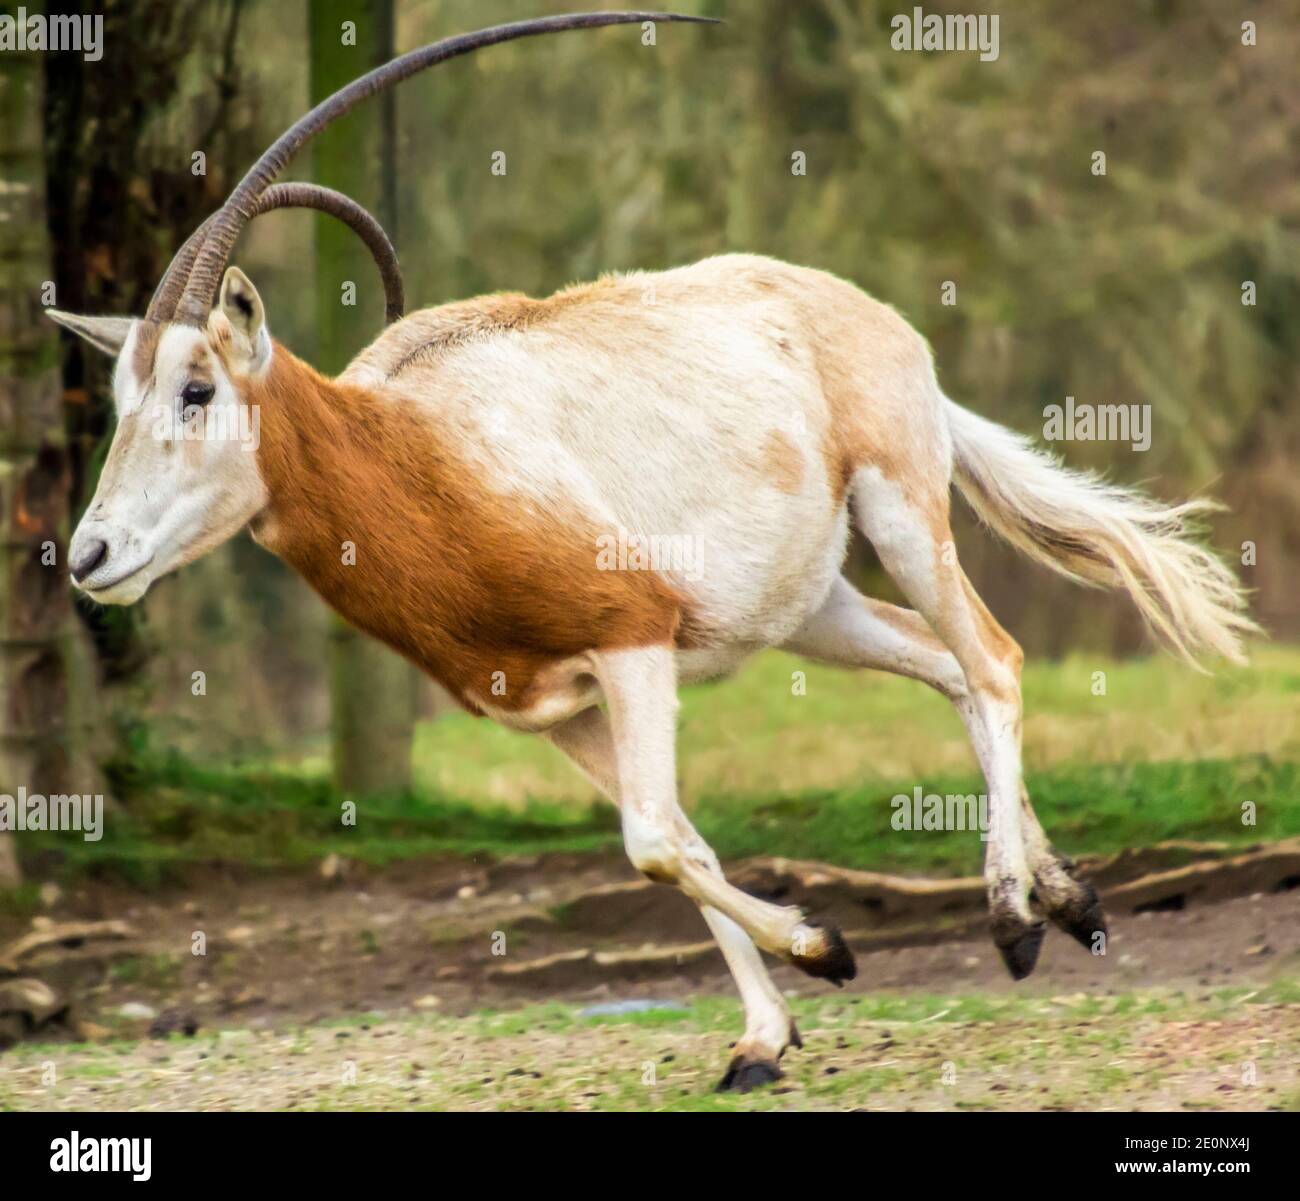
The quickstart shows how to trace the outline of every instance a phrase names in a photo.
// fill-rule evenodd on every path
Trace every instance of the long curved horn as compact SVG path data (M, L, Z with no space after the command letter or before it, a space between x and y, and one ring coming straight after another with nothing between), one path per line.
M370 251L382 278L385 294L387 324L400 320L404 312L404 287L395 250L379 222L364 208L341 192L319 185L304 182L272 185L256 200L254 217L281 208L311 208L335 217L357 233ZM157 323L167 319L166 315L174 310L186 279L216 219L214 213L190 236L177 253L151 299L145 320Z
M395 250L379 222L364 208L342 193L319 185L307 183L288 183L270 186L258 199L255 216L286 207L311 208L335 217L354 231L369 249L382 278L386 305L386 322L390 324L402 318L404 311L404 287Z
M217 217L216 212L205 220L190 236L176 253L151 297L144 319L146 323L157 325L170 319L174 313L192 269L205 240Z
M160 304L159 317L201 326L207 317L224 267L238 236L257 212L257 200L277 175L310 138L365 99L429 67L480 48L528 36L626 23L667 22L717 23L714 19L668 13L642 12L601 12L571 14L506 24L441 40L401 56L363 75L321 102L280 136L246 174L219 211L211 218L204 236L198 230L176 255L179 261L199 238L192 269L183 274L175 260L158 288L166 300L173 293L175 279L189 276L173 313L165 312Z

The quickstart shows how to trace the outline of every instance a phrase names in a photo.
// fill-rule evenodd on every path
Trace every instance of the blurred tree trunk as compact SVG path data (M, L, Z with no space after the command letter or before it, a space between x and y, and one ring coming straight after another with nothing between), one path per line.
M402 790L409 787L416 678L413 668L390 650L335 617L331 627L332 760L335 783L345 793L367 793ZM356 237L334 221L316 219L317 365L324 372L338 372L372 336L382 320L382 290L367 252ZM336 189L375 209L394 238L396 157L391 97L361 107L325 131L312 145L313 180ZM393 54L393 0L312 0L309 6L311 99L313 104ZM369 548L359 544L354 553L365 556Z
M0 272L0 793L16 795L19 786L38 794L99 792L98 776L83 751L95 695L88 646L74 612L66 570L69 463L64 432L57 330L42 315L42 305L55 303L45 217L44 137L41 100L43 55L8 52L0 57ZM0 832L0 888L17 885L20 875L13 835Z
M248 157L244 147L231 145L243 128L230 118L240 81L235 59L244 0L47 0L50 15L93 13L103 17L102 58L90 63L75 49L46 53L45 131L48 214L59 306L73 312L141 315L173 251L225 197L228 181L227 160ZM62 363L69 456L71 507L74 518L93 493L114 425L109 383L110 359L68 334ZM86 607L80 617L90 630L103 679L110 684L138 678L149 657L141 633L142 607ZM184 98L188 104L179 132L150 140L149 131ZM185 73L198 45L220 48L204 55L198 79ZM194 173L194 152L203 154L203 172Z
M759 0L747 14L748 44L754 57L752 69L743 73L748 120L736 143L728 192L727 237L730 246L748 253L772 253L779 236L794 181L791 154L800 147L794 144L789 127L790 114L797 108L789 58L790 29L797 13L783 0Z

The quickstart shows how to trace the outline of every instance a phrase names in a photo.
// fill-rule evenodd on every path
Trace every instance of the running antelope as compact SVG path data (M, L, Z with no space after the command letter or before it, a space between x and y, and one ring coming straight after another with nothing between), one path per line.
M681 684L723 676L760 648L779 647L822 663L894 672L920 680L949 697L965 725L987 783L992 819L985 871L992 938L1017 979L1035 967L1047 917L1089 947L1106 926L1096 892L1048 842L1023 786L1019 648L982 603L955 559L949 520L951 484L992 530L1036 560L1084 584L1127 588L1148 624L1180 653L1241 659L1240 639L1254 629L1233 573L1189 535L1188 520L1213 507L1203 500L1168 506L1061 466L1019 436L960 407L941 392L926 341L890 308L832 274L738 253L655 274L610 275L539 300L508 292L427 309L402 319L401 273L383 230L352 200L309 184L273 185L274 177L311 136L365 98L439 61L508 39L578 27L691 18L628 11L519 22L443 41L394 59L331 96L283 134L176 255L142 319L50 315L115 358L116 433L94 499L70 543L71 578L94 601L130 605L160 576L194 560L246 527L349 621L411 659L475 713L551 740L619 807L627 856L650 879L679 887L698 905L736 980L747 1024L720 1087L746 1089L778 1078L781 1053L800 1042L786 1002L765 969L760 950L837 984L855 976L855 962L839 931L731 886L676 798L675 718ZM227 259L242 229L259 213L297 204L342 218L371 246L384 280L392 324L335 379L323 377L270 336L258 291ZM694 570L604 570L599 547L628 534L688 536L701 550ZM862 596L840 575L851 527L866 536L913 609ZM260 442L251 454L236 440L182 437L149 417L161 405L193 422L219 412L234 429L243 410L260 414Z

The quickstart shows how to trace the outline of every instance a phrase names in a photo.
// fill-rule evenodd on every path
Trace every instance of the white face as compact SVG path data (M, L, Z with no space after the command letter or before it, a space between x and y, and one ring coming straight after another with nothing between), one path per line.
M108 604L132 604L145 594L153 580L196 559L242 529L267 503L256 460L260 425L258 410L243 401L238 387L270 366L271 348L257 300L255 310L236 292L238 327L224 309L231 283L229 275L222 291L223 308L213 313L206 331L183 325L167 325L159 337L149 378L137 379L132 361L142 323L134 322L119 355L114 377L117 428L92 501L75 532L68 551L73 583L96 601Z

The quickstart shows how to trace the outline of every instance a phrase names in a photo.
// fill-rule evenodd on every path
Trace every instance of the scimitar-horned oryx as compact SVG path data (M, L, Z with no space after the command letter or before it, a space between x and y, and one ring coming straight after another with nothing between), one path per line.
M392 60L325 100L279 138L174 258L142 319L50 315L117 359L113 382L118 424L96 493L69 546L72 580L100 603L132 604L158 579L249 527L257 541L288 562L346 619L413 660L473 712L550 739L619 806L627 854L640 873L680 888L699 906L737 982L747 1022L722 1086L745 1088L777 1078L779 1057L799 1036L759 949L838 984L856 973L840 932L733 887L677 802L674 735L679 685L726 674L759 648L780 647L825 663L890 671L922 680L951 699L965 725L987 783L991 816L986 875L992 937L1016 978L1033 968L1045 927L1030 902L1086 945L1105 927L1096 893L1050 845L1029 804L1021 767L1020 649L984 606L955 559L949 522L951 483L994 531L1039 562L1085 584L1125 587L1152 628L1179 652L1241 658L1240 638L1253 629L1234 575L1189 535L1188 520L1212 507L1201 500L1170 506L1061 466L1017 435L958 406L940 392L927 342L891 309L829 273L739 253L653 274L610 275L539 300L508 292L426 309L392 324L335 379L325 378L269 336L259 293L227 259L243 227L267 208L306 204L347 220L377 255L393 318L402 312L400 276L387 238L368 214L346 198L308 185L272 186L272 180L310 137L365 98L436 62L508 39L570 28L692 18L629 11L524 21L443 41ZM693 570L602 570L601 544L644 535L688 537L700 550ZM851 525L864 533L914 609L862 597L840 574ZM186 419L182 430L234 429L254 409L261 421L255 454L234 438L187 437L152 418L159 406Z

